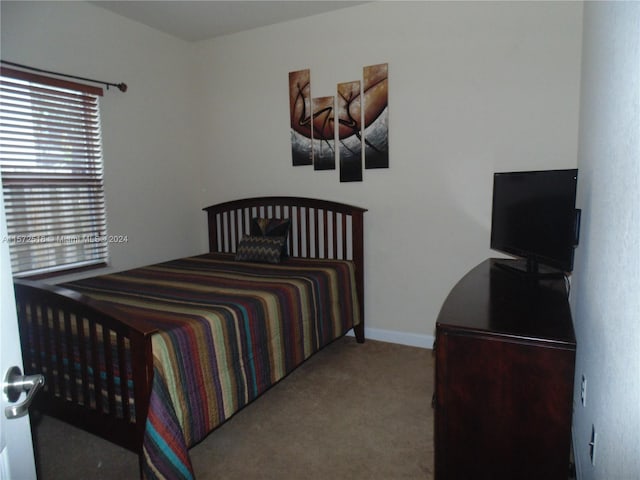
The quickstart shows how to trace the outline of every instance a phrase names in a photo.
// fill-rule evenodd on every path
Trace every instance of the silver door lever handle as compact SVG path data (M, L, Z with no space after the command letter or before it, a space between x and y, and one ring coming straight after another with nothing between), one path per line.
M10 405L5 408L5 414L6 418L10 419L22 417L28 412L29 407L38 391L45 385L45 377L41 374L23 376L20 367L14 366L8 370L3 387L4 392L10 402L15 403L23 392L28 392L24 401L16 405Z

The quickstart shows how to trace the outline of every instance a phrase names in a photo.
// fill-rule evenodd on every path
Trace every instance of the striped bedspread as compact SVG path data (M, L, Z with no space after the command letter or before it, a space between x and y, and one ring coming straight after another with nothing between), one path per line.
M117 304L134 318L141 318L160 329L152 338L154 361L154 379L144 441L144 473L146 477L172 479L193 478L193 471L187 450L245 405L258 396L315 352L360 322L352 262L347 261L288 259L277 265L237 262L227 254L206 254L69 283L65 286L100 300Z

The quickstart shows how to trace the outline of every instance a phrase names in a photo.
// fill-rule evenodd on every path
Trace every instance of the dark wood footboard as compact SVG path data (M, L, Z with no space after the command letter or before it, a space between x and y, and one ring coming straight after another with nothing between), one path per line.
M302 258L319 258L352 260L356 267L356 282L361 322L353 329L359 343L364 342L364 268L363 215L366 209L337 202L301 197L274 196L272 197L258 197L231 201L204 208L208 215L209 239L209 248L211 252L235 252L237 244L244 235L249 235L251 218L257 217L286 218L291 219L291 228L288 245L290 256Z
M153 372L151 335L155 330L137 321L135 327L118 311L71 290L38 282L16 279L14 282L25 372L29 374L44 373L46 382L42 392L36 397L35 406L41 411L91 432L137 453L141 452Z

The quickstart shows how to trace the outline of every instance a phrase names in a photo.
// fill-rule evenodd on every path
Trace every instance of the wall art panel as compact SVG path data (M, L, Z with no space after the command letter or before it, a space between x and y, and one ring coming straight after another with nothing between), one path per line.
M291 129L291 140L292 158L293 166L312 165L311 101L310 78L310 69L289 72L290 127Z
M335 126L334 117L334 96L312 98L312 124L313 164L315 170L331 170L335 169L335 135L334 130Z
M337 84L337 106L336 115L338 119L338 148L340 164L340 182L362 181L362 146L361 123L361 81L354 81Z
M365 161L365 169L382 168L389 168L388 117L388 63L363 67L364 125Z

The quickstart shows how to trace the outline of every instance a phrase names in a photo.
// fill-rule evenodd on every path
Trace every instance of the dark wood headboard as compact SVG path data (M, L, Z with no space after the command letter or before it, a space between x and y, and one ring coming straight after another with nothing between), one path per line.
M356 267L356 280L361 318L360 328L354 329L358 341L364 341L364 265L363 242L363 215L366 209L337 202L310 198L281 196L268 196L234 200L204 208L208 216L209 248L211 252L231 253L236 251L237 244L243 235L249 235L251 219L256 217L287 218L291 220L291 228L288 245L289 253L292 257L307 258L319 258L352 260Z

